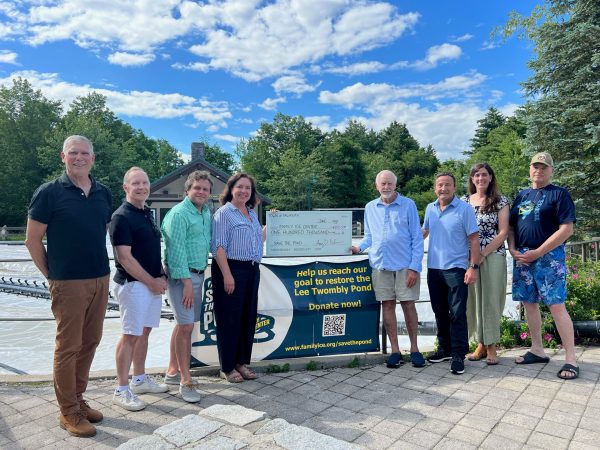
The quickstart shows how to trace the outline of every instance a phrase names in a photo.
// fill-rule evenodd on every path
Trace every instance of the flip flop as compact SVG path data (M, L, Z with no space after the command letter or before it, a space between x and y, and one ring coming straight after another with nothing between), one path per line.
M544 364L549 362L550 358L546 356L544 357L539 356L534 354L533 353L528 351L526 354L522 355L523 361L519 362L515 361L516 364L529 364L542 363Z
M572 380L578 378L579 374L579 367L573 365L568 363L565 363L558 372L557 375L560 378L566 380ZM561 375L562 372L569 372L573 374L575 375L570 377Z
M410 357L413 367L420 368L425 366L426 362L421 352L410 352Z
M387 367L390 368L397 368L404 363L401 353L392 353L389 357L386 362Z

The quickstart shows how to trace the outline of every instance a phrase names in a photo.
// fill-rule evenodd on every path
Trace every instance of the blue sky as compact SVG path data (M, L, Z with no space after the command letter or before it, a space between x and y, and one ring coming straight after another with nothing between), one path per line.
M538 2L526 0L486 1L465 0L457 1L238 0L208 1L162 0L2 0L0 7L0 85L10 86L16 76L26 78L49 98L61 100L66 106L76 97L95 91L105 95L112 111L150 137L166 139L184 154L189 154L191 142L204 138L231 152L239 140L253 136L262 121L271 121L276 112L302 116L325 131L343 128L349 119L361 120L368 128L382 129L394 120L404 123L423 146L433 144L441 160L459 156L468 146L478 121L492 105L509 115L524 102L518 85L528 77L527 61L532 57L531 43L512 38L504 43L490 40L490 30L506 21L511 10L528 14Z

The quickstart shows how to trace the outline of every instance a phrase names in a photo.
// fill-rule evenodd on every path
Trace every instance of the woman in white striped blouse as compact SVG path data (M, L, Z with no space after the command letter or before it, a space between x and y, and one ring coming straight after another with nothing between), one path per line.
M220 376L231 382L238 382L256 378L256 373L249 368L256 323L259 279L259 265L263 251L263 231L257 216L253 209L258 204L259 199L253 178L246 174L238 173L230 177L220 198L222 206L214 215L213 222L212 252L216 261L212 266L212 276L214 303L217 328L217 343L221 368Z

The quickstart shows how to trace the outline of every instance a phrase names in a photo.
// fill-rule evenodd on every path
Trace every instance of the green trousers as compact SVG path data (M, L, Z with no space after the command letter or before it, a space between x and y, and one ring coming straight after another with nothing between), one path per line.
M505 306L507 285L507 278L506 257L497 253L492 253L485 258L480 267L476 283L469 286L467 306L467 316L469 336L477 342L487 345L498 343L500 336L500 320Z

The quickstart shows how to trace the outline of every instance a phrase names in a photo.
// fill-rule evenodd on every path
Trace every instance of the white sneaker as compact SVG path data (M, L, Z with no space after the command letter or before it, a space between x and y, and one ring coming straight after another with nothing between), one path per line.
M129 390L119 391L115 390L112 401L112 403L121 407L129 411L139 411L145 408L147 404L136 396L133 392Z
M179 388L179 392L185 401L191 403L195 403L200 401L201 397L200 393L196 391L194 384L190 383L191 384L180 384Z
M139 384L134 384L133 381L129 385L132 392L136 394L155 393L164 393L170 391L167 385L162 383L160 384L156 383L156 381L150 377L146 376L145 380Z

